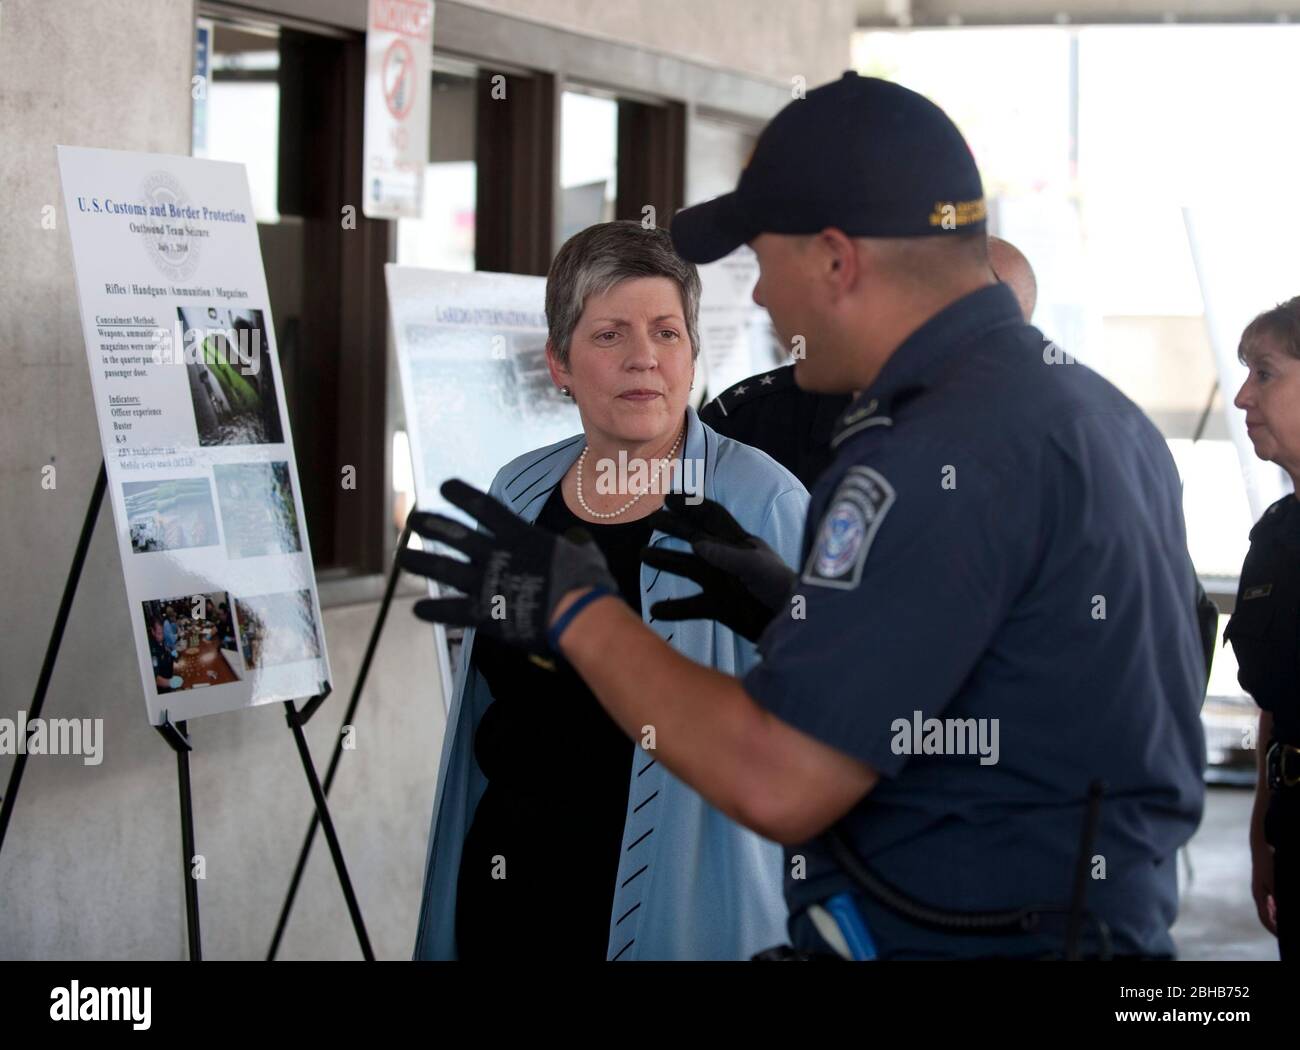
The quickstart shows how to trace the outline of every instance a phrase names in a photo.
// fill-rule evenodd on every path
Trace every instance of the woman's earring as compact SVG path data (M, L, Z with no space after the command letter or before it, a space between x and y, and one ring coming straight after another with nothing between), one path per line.
M571 389L567 386L562 386L561 391L562 395L566 397L572 397Z

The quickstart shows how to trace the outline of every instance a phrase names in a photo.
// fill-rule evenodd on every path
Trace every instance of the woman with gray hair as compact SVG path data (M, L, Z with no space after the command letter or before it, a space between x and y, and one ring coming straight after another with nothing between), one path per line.
M584 682L561 659L545 660L468 629L443 748L415 953L416 958L496 959L540 953L572 960L741 959L786 940L782 852L712 807L655 761L653 725L631 741L609 717ZM581 528L599 548L624 600L676 650L732 676L742 674L758 659L752 642L713 620L656 621L652 606L691 599L697 588L679 575L655 570L640 560L645 547L690 551L682 540L657 530L651 517L671 490L722 503L743 529L764 539L788 564L796 561L808 496L800 482L763 453L715 434L687 407L699 344L700 279L694 266L675 255L668 232L624 221L595 225L566 241L553 262L546 284L547 356L553 382L577 402L583 433L519 457L498 472L490 494L518 517L558 533Z

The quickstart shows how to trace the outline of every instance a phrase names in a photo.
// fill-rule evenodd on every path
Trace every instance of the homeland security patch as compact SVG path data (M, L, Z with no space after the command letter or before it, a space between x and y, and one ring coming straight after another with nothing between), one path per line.
M895 499L894 489L876 470L865 466L852 466L848 471L832 497L801 576L804 583L840 589L854 589L860 581L863 566L874 537Z

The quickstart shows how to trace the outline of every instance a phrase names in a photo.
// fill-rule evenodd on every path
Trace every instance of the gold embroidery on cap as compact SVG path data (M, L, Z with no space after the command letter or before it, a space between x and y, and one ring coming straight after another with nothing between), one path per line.
M933 210L929 218L929 226L940 226L945 229L952 229L982 221L986 218L987 211L985 200L981 198L976 200L953 202L935 202Z

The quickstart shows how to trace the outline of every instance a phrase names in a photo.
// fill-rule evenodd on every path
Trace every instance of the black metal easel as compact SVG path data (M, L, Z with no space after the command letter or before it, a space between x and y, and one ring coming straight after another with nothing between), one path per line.
M343 754L343 732L346 726L352 724L379 640L401 573L398 558L408 542L411 534L411 517L415 512L414 508L408 516L395 550L385 589L371 634L335 742L323 787L324 794L328 795ZM275 959L290 915L319 823L318 814L313 812L267 956L268 962Z
M374 956L328 808L301 728L329 695L328 688L297 709L292 701L285 701L286 719L293 734L314 801L313 832L317 821L322 824L362 953L366 961L373 961ZM176 753L182 836L182 869L185 888L189 955L192 962L201 960L200 926L197 887L190 868L196 855L188 758L192 746L183 720L174 725L164 710L162 724L155 727ZM47 648L28 717L29 732L34 729L41 713L107 484L106 466L102 461L83 524ZM4 797L0 802L0 851L3 845L28 756L25 749L15 759Z

